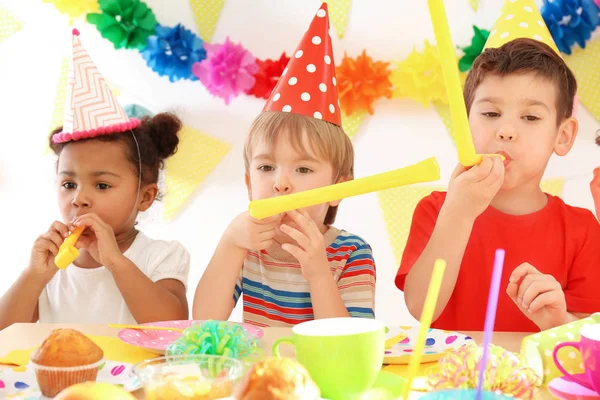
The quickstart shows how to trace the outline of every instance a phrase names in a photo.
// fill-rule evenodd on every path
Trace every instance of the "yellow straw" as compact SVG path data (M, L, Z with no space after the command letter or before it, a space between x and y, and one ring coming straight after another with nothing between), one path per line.
M433 26L437 46L440 57L442 72L446 89L454 132L459 161L465 167L476 165L480 163L482 159L482 155L476 153L470 130L462 89L460 81L455 49L452 43L449 26L443 2L443 0L428 0L430 15ZM488 155L491 156L500 156L503 160L505 156L497 155Z
M109 324L109 327L116 328L125 329L146 330L157 330L172 331L183 332L184 330L179 328L167 327L150 326L140 325L115 324Z
M446 266L446 260L437 259L435 263L430 283L428 289L420 320L420 329L411 358L408 369L408 376L404 390L404 400L407 400L411 390L412 383L418 371L423 350L425 346L427 334L431 324L441 285Z

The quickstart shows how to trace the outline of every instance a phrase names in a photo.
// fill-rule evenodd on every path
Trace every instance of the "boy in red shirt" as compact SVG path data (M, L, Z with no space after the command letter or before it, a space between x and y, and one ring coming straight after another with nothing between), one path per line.
M465 84L464 94L475 148L479 154L502 154L505 158L485 156L481 164L467 170L459 164L451 176L447 193L435 192L420 201L415 210L410 233L395 283L404 293L408 309L416 319L420 316L435 259L440 258L447 260L447 267L435 311L433 327L451 330L483 330L495 249L502 248L507 251L501 285L506 289L500 294L495 329L499 331L537 331L568 323L600 310L600 295L597 288L600 277L600 226L590 211L566 205L561 199L542 192L540 182L552 153L563 156L569 152L577 135L578 123L571 115L576 87L576 79L558 53L545 26L536 24L536 7L523 6L530 1L507 2L485 50L476 60ZM506 30L505 21L538 30L531 38L509 38L516 30ZM532 19L524 23L521 15L511 12L510 7L527 10Z

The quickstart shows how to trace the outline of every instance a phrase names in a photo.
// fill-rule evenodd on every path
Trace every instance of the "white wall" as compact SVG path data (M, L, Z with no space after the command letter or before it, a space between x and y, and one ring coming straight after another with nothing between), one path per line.
M40 0L0 0L0 6L7 6L24 20L25 26L21 32L0 44L0 245L0 293L4 292L26 265L32 243L59 216L55 202L53 157L43 156L61 60L69 52L70 34L67 18ZM101 38L94 26L79 23L83 43L107 80L121 92L123 104L134 101L158 111L173 110L179 113L188 125L233 143L232 150L199 189L188 208L172 223L161 221L159 204L142 218L142 228L150 237L180 240L190 251L192 256L189 299L223 231L231 219L248 206L243 180L242 140L250 121L261 109L264 101L246 96L236 99L228 106L208 94L198 82L171 82L154 74L136 51L115 50L109 42ZM425 109L412 101L382 100L376 106L376 114L367 120L355 140L357 178L411 164L433 155L437 157L442 169L442 182L446 182L457 160L452 143L434 109ZM344 53L355 57L365 48L376 60L403 60L415 46L421 49L424 38L434 41L425 1L393 0L354 0L346 38L334 42L336 61L340 61ZM277 58L282 50L293 51L320 4L320 0L227 0L213 41L220 42L228 35L261 58ZM412 321L405 307L402 295L392 284L397 267L391 250L376 195L371 194L343 201L336 225L362 236L372 245L378 268L377 316L391 324L408 323ZM572 204L592 208L588 185L593 168L598 164L600 149L592 143L599 125L583 108L579 112L581 131L573 152L563 159L552 159L546 177L567 177L563 198ZM462 45L470 43L473 24L490 29L501 7L501 0L484 0L477 15L470 8L467 0L446 0L454 43ZM180 22L195 31L195 25L187 0L146 0L164 26ZM238 308L231 318L240 320L241 314Z

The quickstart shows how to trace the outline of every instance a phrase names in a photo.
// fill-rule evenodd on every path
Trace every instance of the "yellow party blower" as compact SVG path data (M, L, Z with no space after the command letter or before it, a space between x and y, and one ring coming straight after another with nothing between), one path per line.
M85 229L85 226L81 227L78 227L65 239L63 243L60 247L58 252L54 260L56 266L60 269L64 269L74 262L79 255L79 250L75 248L75 244Z
M251 216L257 219L262 219L289 211L325 203L359 195L417 183L435 181L440 179L440 168L434 156L414 165L375 175L328 186L283 196L251 201L248 209Z

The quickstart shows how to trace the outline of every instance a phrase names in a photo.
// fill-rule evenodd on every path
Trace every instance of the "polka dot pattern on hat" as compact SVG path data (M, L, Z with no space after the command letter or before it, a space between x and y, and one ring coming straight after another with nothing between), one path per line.
M289 112L327 121L341 127L341 118L335 74L335 65L330 34L330 26L327 3L323 3L317 12L304 36L295 51L293 57L282 74L285 78L279 80L263 110Z

